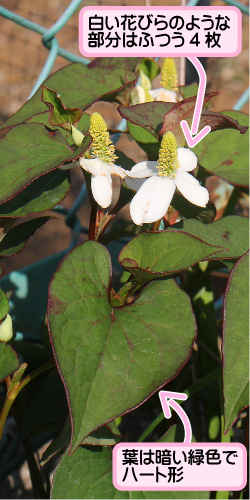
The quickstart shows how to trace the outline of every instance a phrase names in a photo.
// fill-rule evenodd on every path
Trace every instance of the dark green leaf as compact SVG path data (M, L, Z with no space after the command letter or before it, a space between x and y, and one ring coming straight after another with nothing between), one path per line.
M15 352L10 346L3 342L0 342L0 381L4 380L6 377L10 375L18 369L20 365L17 356Z
M154 160L157 161L159 156L159 147L160 145L158 140L147 130L140 126L132 124L133 123L128 122L128 128L129 132L131 135L136 141L141 148L145 151L148 156L150 160Z
M56 91L60 96L65 106L70 107L85 109L98 100L111 100L119 102L119 94L127 88L128 90L133 87L136 78L134 73L125 68L125 69L120 66L116 69L98 66L89 68L80 63L75 63L67 66L54 73L43 82L45 86ZM40 87L33 97L24 104L21 109L5 122L4 127L20 123L32 116L45 110L45 105L41 100L42 87Z
M9 308L9 302L7 297L4 292L0 289L0 320L2 320L8 314Z
M44 125L33 123L35 124L24 124L18 125L8 131L6 135L0 141L0 173L1 177L0 196L0 202L7 201L34 180L40 176L64 164L66 161L70 161L79 156L89 145L90 141L89 137L84 138L83 143L76 151L72 150L61 134L58 130L49 130Z
M64 455L54 476L51 499L59 499L63 498L68 499L129 499L185 499L209 499L209 491L186 491L124 491L119 491L113 486L112 479L112 456L111 451L107 448L92 448L79 447L72 456ZM67 481L64 480L67 476Z
M243 136L238 134L236 130L220 130L213 134L208 134L193 150L198 157L199 163L201 165L210 172L220 177L233 184L243 186L249 186L249 166L248 162L249 156L249 132L245 133ZM238 120L242 127L249 124L249 116L239 111L233 111L225 111L226 114Z
M201 260L208 260L216 254L219 258L220 252L225 249L220 246L211 245L197 238L190 234L180 231L171 231L167 230L156 233L152 232L147 232L141 233L130 241L123 249L119 256L119 261L122 266L133 274L136 280L140 283L144 283L153 279L166 276L187 268L195 264Z
M151 81L160 73L160 68L156 61L152 60L154 59L144 58L140 63L138 67L138 69L142 71Z
M249 255L245 254L235 265L229 277L226 293L224 309L223 340L223 384L224 406L224 431L227 433L243 408L249 405Z
M198 89L198 85L195 81L194 83L185 86L181 86L179 90L183 97L186 99L193 96L197 96Z
M29 237L33 235L36 230L48 221L51 218L47 216L48 217L39 217L23 223L18 225L9 231L0 243L0 256L4 257L17 254L24 248L27 241Z
M194 236L212 245L221 246L225 247L227 250L212 257L208 260L229 258L229 259L241 257L249 248L249 221L247 218L238 216L228 216L209 224L205 225L195 219L183 220L169 228L170 231L181 230Z
M69 175L67 170L64 171L57 169L39 177L29 184L26 188L21 191L12 199L4 203L0 204L0 216L19 217L24 217L30 214L40 213L50 209L57 205L61 201L63 200L69 189L70 185L68 179Z
M63 261L51 283L49 295L49 325L56 359L66 387L70 404L73 423L73 437L70 449L74 450L91 431L140 404L168 380L174 377L189 357L195 334L195 324L189 299L177 286L173 280L152 283L145 288L132 304L112 309L109 300L111 266L109 254L101 244L89 241L74 249Z

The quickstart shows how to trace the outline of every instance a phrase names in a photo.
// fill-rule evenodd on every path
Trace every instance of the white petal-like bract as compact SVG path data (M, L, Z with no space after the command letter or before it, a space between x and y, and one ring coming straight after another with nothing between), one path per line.
M106 171L103 170L100 174L96 175L92 175L91 180L91 187L93 196L95 200L102 208L106 208L111 204L112 196L112 179L110 174L107 169Z
M177 98L176 93L170 90L160 87L160 88L152 90L149 90L150 95L152 96L154 100L158 101L171 102L177 102Z
M175 182L177 187L186 199L195 205L205 207L209 200L209 194L206 188L200 186L199 181L190 174L186 172L182 172L178 171L176 175Z
M131 202L130 209L132 220L138 225L145 223L155 222L163 217L167 211L175 191L175 185L174 181L167 177L155 175L146 180L136 194Z
M187 172L194 170L196 168L198 160L197 156L189 149L185 148L178 148L178 161L180 166L178 170L180 173L180 171Z

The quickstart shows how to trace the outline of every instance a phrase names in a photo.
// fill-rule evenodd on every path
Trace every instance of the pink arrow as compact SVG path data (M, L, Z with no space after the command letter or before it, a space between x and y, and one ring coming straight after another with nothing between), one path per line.
M181 419L184 427L184 443L190 443L192 439L192 431L190 422L186 413L182 408L174 399L183 400L183 401L187 399L187 395L184 393L180 393L168 391L163 391L163 390L159 392L159 396L163 411L165 418L169 419L171 416L170 406L175 410Z
M193 118L191 128L191 132L187 121L183 120L180 123L183 132L189 147L192 148L198 144L211 130L211 126L206 126L197 134L198 129L201 115L205 92L206 86L206 73L202 65L199 60L195 57L190 57L188 58L195 67L199 75L199 85Z

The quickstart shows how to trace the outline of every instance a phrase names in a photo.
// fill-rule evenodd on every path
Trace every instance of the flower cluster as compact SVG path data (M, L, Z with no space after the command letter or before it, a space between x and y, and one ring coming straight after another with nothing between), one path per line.
M112 173L125 180L127 186L136 192L130 206L131 217L135 224L151 223L161 219L166 213L173 197L176 187L191 203L205 208L209 198L207 189L201 186L196 178L188 173L194 170L197 165L197 157L191 150L184 148L178 148L175 135L170 131L164 134L160 148L158 161L144 161L134 165L130 172L113 163L117 160L114 146L110 140L105 121L99 113L93 113L90 118L89 134L92 138L90 153L85 153L85 157L81 157L79 161L82 168L91 174L91 186L93 197L102 208L106 208L110 205L112 198Z
M91 150L91 154L90 158L82 157L79 161L81 167L88 172L92 174L91 179L91 187L93 196L95 200L102 208L106 208L111 204L112 196L112 179L111 174L119 175L123 180L129 172L128 172L114 163L117 158L114 146L110 140L105 121L99 113L96 112L91 115L90 120L89 134L92 136Z
M178 77L176 68L175 63L173 58L169 57L170 58L165 58L161 71L161 78L160 83L161 87L152 90L152 85L150 79L140 70L140 83L135 87L131 93L132 104L136 104L154 101L175 102L182 100L178 93Z

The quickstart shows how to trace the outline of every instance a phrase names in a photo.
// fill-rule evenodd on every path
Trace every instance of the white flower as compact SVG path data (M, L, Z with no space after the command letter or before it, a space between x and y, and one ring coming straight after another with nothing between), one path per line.
M171 102L176 103L177 101L177 96L176 92L170 90L162 87L152 90L145 89L142 85L137 85L133 90L131 93L131 98L132 104L139 104L152 101L158 101Z
M153 97L154 101L158 101L171 102L176 103L177 101L177 96L176 92L170 90L162 87L160 87L160 88L152 90L149 90L149 94Z
M114 146L109 139L109 135L105 121L99 113L96 112L91 115L90 120L89 133L92 137L91 152L92 157L88 158L82 156L79 160L80 165L83 169L92 174L91 181L91 188L94 199L102 208L106 208L110 205L112 198L112 179L111 174L115 174L123 178L130 173L113 163L117 158Z
M150 223L161 219L166 213L173 197L176 187L188 201L198 206L205 207L209 199L209 194L206 188L200 186L199 181L187 172L194 170L197 165L197 157L191 150L184 148L178 148L174 134L168 131L163 137L160 149L159 158L158 162L152 161L144 161L137 164L130 171L130 178L126 177L125 181L128 186L137 192L132 201L130 207L131 216L136 225L141 225L144 223Z
M80 165L83 169L92 174L91 181L91 188L93 196L96 202L103 208L107 208L111 204L112 198L112 179L111 174L115 174L123 178L129 173L122 168L112 163L109 163L99 158L90 159L86 159L83 157L79 159Z

